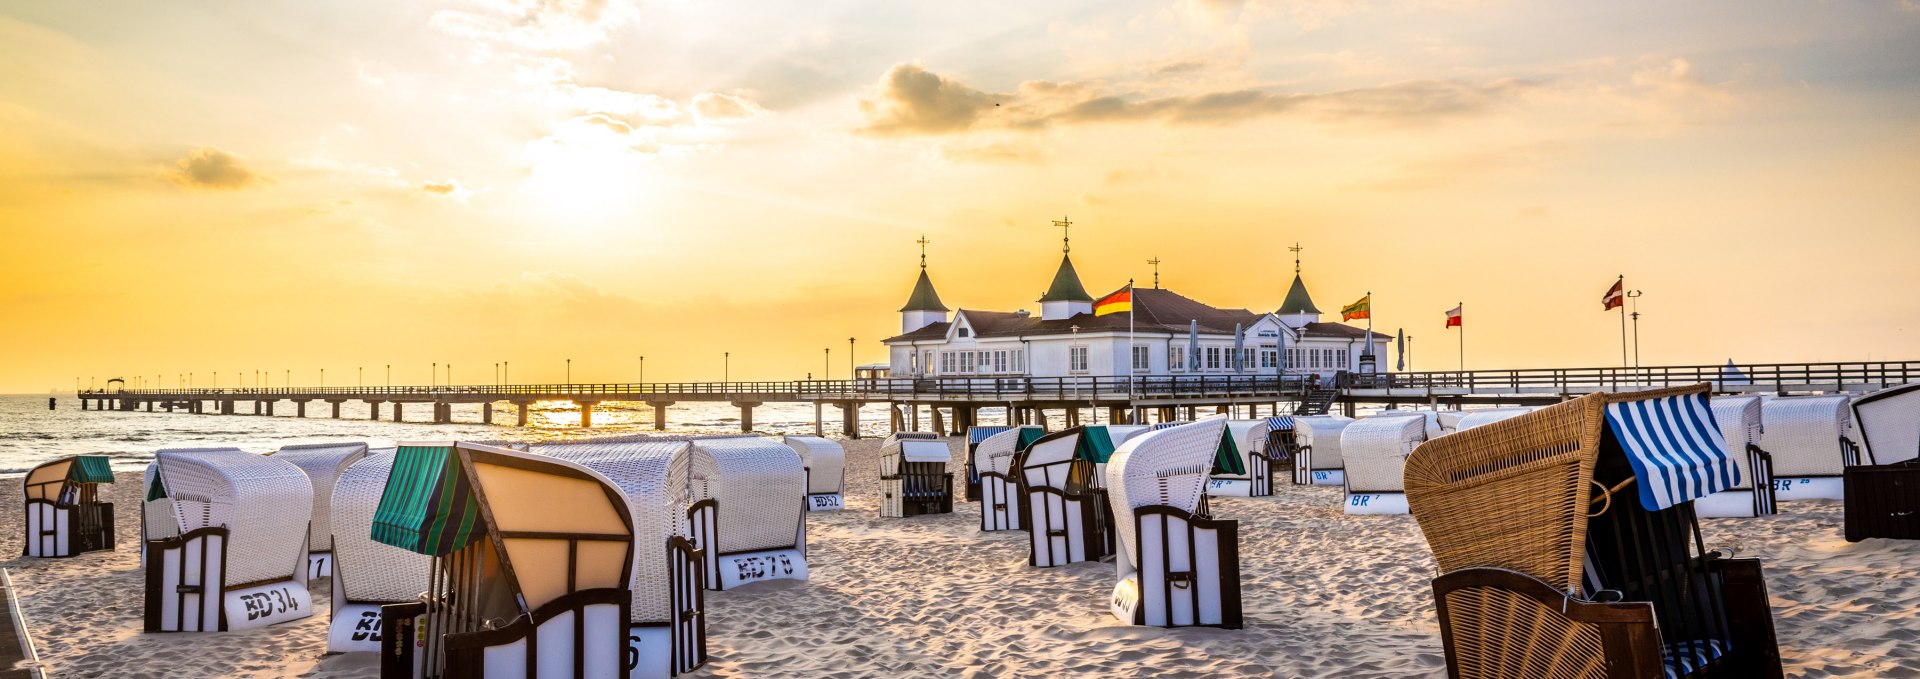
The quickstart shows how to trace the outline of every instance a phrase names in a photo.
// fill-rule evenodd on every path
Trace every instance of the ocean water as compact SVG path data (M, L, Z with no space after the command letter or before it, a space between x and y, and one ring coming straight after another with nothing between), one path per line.
M237 408L246 414L230 415L80 410L80 402L69 395L59 396L56 410L47 409L47 396L0 395L0 475L18 475L49 459L80 453L107 454L117 469L143 469L159 448L229 446L265 453L288 444L359 441L378 447L401 441L467 440L540 441L651 432L653 412L646 404L602 403L593 409L594 428L579 428L580 412L570 401L540 402L530 409L528 427L513 426L515 410L508 404L495 405L494 425L481 424L478 405L455 405L453 424L430 424L431 408L428 404L407 404L404 414L411 422L390 422L391 406L384 407L381 421L369 421L367 404L352 401L343 405L342 420L330 419L330 407L324 402L309 403L308 418L296 418L292 402L277 403L274 416L251 416L252 405L243 401ZM738 433L739 409L725 403L684 403L668 409L668 434ZM754 409L755 430L767 434L813 434L815 410L810 403L766 404ZM861 411L863 436L886 436L889 424L885 404L865 406ZM824 431L837 437L841 411L828 405L823 411Z

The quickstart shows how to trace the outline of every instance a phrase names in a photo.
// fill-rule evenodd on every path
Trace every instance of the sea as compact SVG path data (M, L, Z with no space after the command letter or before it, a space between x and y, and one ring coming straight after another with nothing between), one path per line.
M405 415L417 421L396 423L389 421L391 406L383 409L381 421L369 420L367 404L351 400L343 405L342 419L330 419L330 405L319 401L308 403L308 418L296 418L293 402L278 402L273 416L253 415L251 403L242 402L236 415L81 410L79 399L58 395L51 410L46 395L0 395L0 476L20 475L45 461L72 454L105 454L116 469L143 470L157 450L168 448L226 446L265 453L293 443L364 442L377 448L403 441L473 440L528 442L654 432L652 407L642 404L601 403L593 409L593 428L581 428L579 407L567 401L538 402L530 409L528 426L513 426L515 411L509 404L496 404L493 425L482 424L478 405L456 405L452 424L431 424L429 404L407 404ZM739 409L726 403L681 403L669 408L667 434L739 433ZM814 407L808 403L767 403L753 410L755 431L770 435L814 433ZM862 436L884 437L889 431L886 404L875 404L861 408ZM839 436L840 410L828 405L823 412L823 430L828 436Z

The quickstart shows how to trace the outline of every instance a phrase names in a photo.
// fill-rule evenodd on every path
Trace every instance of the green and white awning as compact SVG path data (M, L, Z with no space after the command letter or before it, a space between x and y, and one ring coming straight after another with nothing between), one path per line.
M1106 426L1088 426L1084 431L1079 440L1075 457L1098 464L1106 464L1116 448L1112 442L1111 435Z
M114 483L114 475L106 456L96 455L82 455L74 457L74 463L70 468L68 474L69 480L82 483Z
M443 556L469 544L478 537L480 529L479 508L473 491L461 467L455 446L451 445L400 446L373 521L371 538L377 542L431 556Z

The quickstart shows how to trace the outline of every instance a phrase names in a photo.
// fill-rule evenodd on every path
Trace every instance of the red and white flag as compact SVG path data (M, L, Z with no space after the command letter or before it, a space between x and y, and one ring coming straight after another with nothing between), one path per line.
M1463 305L1460 305L1446 312L1446 322L1445 327L1449 328L1456 327L1462 327L1463 323L1462 313Z
M1603 311L1610 310L1623 306L1624 302L1623 286L1624 280L1622 278L1609 288L1602 300L1604 306Z

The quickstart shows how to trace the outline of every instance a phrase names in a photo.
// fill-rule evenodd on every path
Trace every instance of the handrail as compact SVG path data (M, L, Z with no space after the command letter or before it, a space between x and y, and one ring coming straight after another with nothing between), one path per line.
M476 396L618 400L617 396L665 399L706 396L724 396L770 400L806 400L832 397L943 396L1045 397L1184 396L1282 396L1306 393L1312 375L1219 374L1163 376L1082 376L1048 377L1005 376L898 378L866 378L850 380L824 380L731 382L601 383L428 386L134 389L108 392L82 392L81 396L178 397L213 397L290 396L314 399L336 397L376 400L382 397L413 397Z

